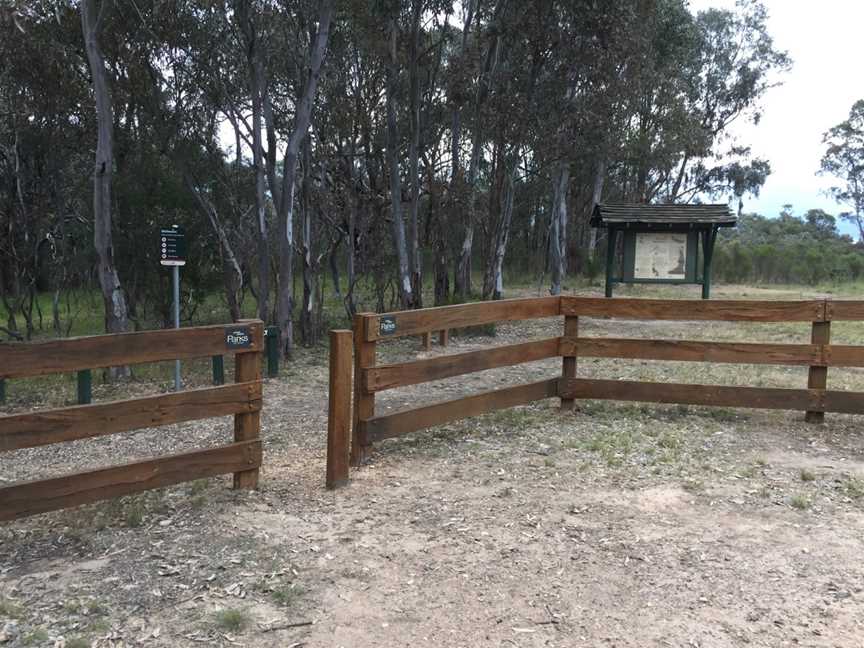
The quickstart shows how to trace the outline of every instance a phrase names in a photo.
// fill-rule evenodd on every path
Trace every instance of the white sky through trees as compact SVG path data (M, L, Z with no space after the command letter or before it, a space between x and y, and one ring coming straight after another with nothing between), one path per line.
M782 85L769 90L762 101L762 119L758 125L741 122L731 127L741 143L752 147L754 155L770 160L772 171L758 198L746 198L744 212L756 212L766 216L776 216L785 203L791 203L797 215L811 208L820 208L834 215L850 209L837 204L824 194L824 190L836 183L831 177L816 176L824 149L822 142L822 133L847 118L853 102L864 98L864 76L860 69L863 48L864 3L859 0L822 0L816 3L793 0L762 0L769 13L768 28L777 48L787 51L793 62L792 70L781 77ZM693 12L713 7L734 8L734 0L689 0ZM852 234L852 227L842 224L842 231Z

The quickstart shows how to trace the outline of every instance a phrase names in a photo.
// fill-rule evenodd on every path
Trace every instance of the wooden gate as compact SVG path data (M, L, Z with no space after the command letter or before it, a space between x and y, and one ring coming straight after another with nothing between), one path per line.
M234 442L224 446L171 455L64 476L17 483L0 488L0 520L7 520L226 473L234 473L234 488L256 489L262 457L260 434L260 413L262 405L261 361L264 343L262 321L248 320L234 324L64 339L32 344L0 344L0 378L18 378L95 368L235 353L235 384L146 397L5 416L0 416L0 452L4 452L113 434L120 432L225 415L234 415Z
M828 367L864 367L864 346L830 345L831 321L864 320L864 301L784 301L614 299L564 296L487 302L382 314L358 314L351 330L331 332L331 371L327 485L332 488L347 482L350 450L350 465L360 465L375 442L463 418L552 397L560 397L563 409L572 409L576 399L607 399L665 403L806 411L807 422L823 422L825 412L864 414L864 393L827 390ZM807 388L795 389L589 379L576 377L578 357L593 357L724 363L798 365L809 367ZM811 322L811 344L774 344L676 340L579 337L580 317L643 320L758 322ZM444 329L563 315L563 336L408 362L380 365L376 363L377 344L392 338ZM384 390L553 357L562 357L562 373L540 381L489 391L386 414L375 413L375 394ZM353 363L353 406L347 394L351 392Z

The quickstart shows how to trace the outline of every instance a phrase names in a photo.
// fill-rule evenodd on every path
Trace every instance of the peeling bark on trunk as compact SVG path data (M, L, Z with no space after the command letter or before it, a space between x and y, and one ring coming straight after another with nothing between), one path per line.
M551 282L550 295L560 295L562 290L562 284L566 275L567 231L567 194L569 186L570 172L570 164L566 160L560 162L553 176L552 199L552 209L550 227L550 238L549 247L551 259Z
M503 265L511 230L516 173L518 166L518 155L514 153L510 155L503 155L499 162L501 176L496 183L496 189L499 193L497 209L498 213L494 240L490 249L490 254L484 277L483 298L497 300L503 297Z
M302 145L303 164L302 168L301 203L302 233L301 248L303 295L302 299L300 319L301 339L304 346L311 346L315 341L314 320L313 316L314 302L314 285L312 213L312 207L310 195L311 169L311 147L307 138Z
M326 51L332 17L334 10L334 0L322 0L319 6L318 30L311 46L309 72L300 99L297 104L293 129L290 136L283 161L283 172L279 205L279 269L278 324L280 330L284 355L289 358L293 349L293 309L294 305L293 282L293 261L294 247L293 210L298 152L308 131L321 68Z
M94 243L98 259L97 272L105 308L105 329L108 334L128 331L128 310L126 300L114 262L112 230L111 195L114 160L113 155L113 109L104 57L99 44L99 38L109 0L104 0L97 11L96 0L81 0L81 19L87 56L91 74L96 107L98 132L94 171ZM128 367L115 367L110 370L112 377L128 376Z
M513 202L514 186L516 182L516 160L512 160L511 167L506 170L506 176L504 182L504 194L501 199L501 215L492 255L492 261L490 265L491 272L487 279L487 285L484 290L484 299L501 299L504 295L504 257L507 253L507 244L510 240L510 227L513 221Z

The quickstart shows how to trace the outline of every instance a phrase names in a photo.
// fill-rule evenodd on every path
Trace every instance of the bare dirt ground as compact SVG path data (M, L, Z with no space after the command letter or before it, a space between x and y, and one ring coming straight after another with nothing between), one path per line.
M864 647L864 451L860 418L828 414L824 426L805 425L802 413L583 402L576 414L561 414L554 399L379 443L368 465L352 473L351 485L334 493L323 490L326 418L326 353L304 351L280 379L266 383L263 425L265 464L259 493L228 491L228 478L197 482L0 526L0 646L375 646L520 647L763 646ZM216 443L230 436L228 419L173 426L0 456L3 483ZM583 359L578 372L585 376L802 387L807 369ZM807 326L709 327L697 323L654 324L592 320L580 324L580 334L792 341L807 340ZM380 411L560 374L560 359L509 368L380 394ZM499 326L496 338L462 337L438 355L560 333L561 321L557 319ZM864 390L864 373L830 370L829 387ZM417 339L382 345L381 359L418 357ZM835 339L862 344L861 329L836 327Z

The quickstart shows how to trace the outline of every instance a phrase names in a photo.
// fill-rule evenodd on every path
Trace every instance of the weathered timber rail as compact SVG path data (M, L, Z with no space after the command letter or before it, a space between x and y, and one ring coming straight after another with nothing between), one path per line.
M234 324L74 338L38 343L0 345L0 378L19 378L86 369L235 353L235 384L125 400L0 416L0 453L34 447L108 435L126 431L226 415L234 415L234 442L223 446L160 457L63 476L16 483L0 488L0 521L8 520L216 475L233 473L234 488L256 489L262 458L260 435L260 413L262 405L261 363L264 344L263 323L253 319Z
M831 321L864 321L864 301L789 301L612 299L562 296L485 302L381 314L357 314L351 331L333 331L331 337L330 406L327 485L332 488L348 482L348 465L360 465L376 442L447 422L552 397L560 397L562 409L573 409L576 399L600 399L804 411L807 422L822 423L825 412L864 414L864 393L827 390L827 367L864 367L864 346L830 344ZM807 389L793 389L589 379L577 377L578 357L592 357L724 363L793 365L808 367ZM811 322L811 344L743 343L685 340L579 337L579 317L648 320L755 322ZM378 365L376 361L377 343L396 337L427 334L433 331L509 321L563 316L563 336L414 361ZM484 370L561 356L562 373L537 382L508 387L386 414L375 413L375 393ZM353 400L345 395L351 392L353 364Z

